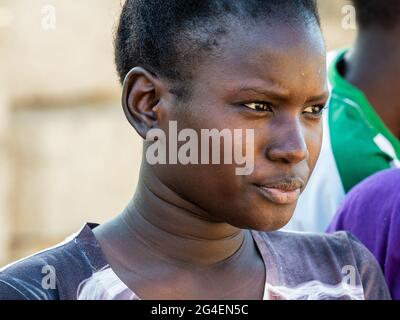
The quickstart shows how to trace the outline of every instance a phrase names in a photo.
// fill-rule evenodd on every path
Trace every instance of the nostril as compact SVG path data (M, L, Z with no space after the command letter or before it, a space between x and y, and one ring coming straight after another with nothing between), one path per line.
M280 146L273 146L267 149L266 155L269 160L274 161L280 161L286 163L297 163L308 159L309 154L308 150L306 146L297 146L284 145Z
M291 118L279 123L280 124L275 129L271 138L270 143L267 147L266 154L267 158L272 161L278 161L286 163L297 163L308 159L309 155L308 145L307 147L305 133L307 130L298 119Z

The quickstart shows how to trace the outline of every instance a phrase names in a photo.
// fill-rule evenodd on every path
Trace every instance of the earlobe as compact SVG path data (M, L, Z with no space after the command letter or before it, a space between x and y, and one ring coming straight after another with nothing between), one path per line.
M148 131L156 126L157 120L157 116L156 107L159 102L162 89L161 88L161 81L154 75L143 68L139 67L135 67L126 76L123 84L122 101L122 106L126 117L129 122L135 129L141 137L145 139Z

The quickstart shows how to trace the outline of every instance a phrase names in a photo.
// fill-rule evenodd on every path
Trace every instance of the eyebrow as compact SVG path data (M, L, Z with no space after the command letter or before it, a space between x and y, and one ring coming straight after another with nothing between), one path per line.
M243 86L238 89L238 92L251 92L264 95L268 97L279 101L283 101L289 99L290 95L288 91L286 90L278 91L280 90L269 90L252 87L249 87ZM329 92L327 91L321 94L310 97L306 100L306 104L314 101L318 101L327 100L329 96Z
M237 91L240 92L250 92L267 96L276 100L281 100L283 101L288 99L290 95L288 91L286 90L271 90L256 88L254 87L240 86Z
M309 98L308 98L306 102L311 102L318 101L327 100L329 96L329 92L328 91L324 93L319 95L313 96Z

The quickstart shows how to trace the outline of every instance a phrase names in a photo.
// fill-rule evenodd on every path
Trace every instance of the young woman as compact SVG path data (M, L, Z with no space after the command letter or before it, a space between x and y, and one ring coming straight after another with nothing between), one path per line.
M348 234L320 235L274 232L290 221L298 196L304 188L313 169L320 150L322 135L321 114L327 99L324 45L314 0L239 0L235 1L217 0L200 1L188 0L127 0L124 6L116 39L116 63L123 85L122 105L129 122L144 139L153 128L165 133L170 140L170 123L175 121L179 130L189 128L200 134L205 129L229 130L248 129L254 132L254 143L234 141L252 151L253 169L244 175L237 175L236 164L187 164L171 161L167 164L150 164L146 155L154 142L146 141L143 146L143 161L136 193L124 211L113 220L101 226L88 224L77 234L62 244L5 268L0 275L0 296L4 299L388 299L389 295L379 267L373 257L361 244Z

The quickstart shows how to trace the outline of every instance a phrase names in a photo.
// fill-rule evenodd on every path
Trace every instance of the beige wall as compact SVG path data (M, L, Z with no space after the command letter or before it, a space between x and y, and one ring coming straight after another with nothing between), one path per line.
M0 0L0 108L0 265L56 243L72 232L77 230L85 221L103 222L119 212L132 195L137 178L140 161L141 141L127 123L119 105L119 87L113 64L112 33L120 5L120 0ZM354 30L344 30L341 26L341 0L321 0L324 26L328 47L333 48L349 44L354 36ZM49 22L42 10L55 7L56 26L54 30L43 29L43 24Z
M11 202L10 195L11 176L9 153L9 142L8 138L9 130L9 114L10 116L8 100L6 102L5 94L0 90L0 262L9 258L9 252L11 247L12 225L10 219L10 206Z
M14 255L22 255L31 250L31 246L37 243L41 245L51 241L58 241L65 235L79 228L85 221L103 222L120 211L131 196L137 177L140 160L140 140L124 119L123 113L117 105L112 104L83 105L76 108L65 108L54 110L25 110L16 112L13 117L12 155L13 157L14 189L12 217L14 238Z
M77 93L98 92L105 95L103 91L116 93L118 86L113 65L112 34L119 7L119 0L84 0L78 1L56 0L0 0L0 6L7 8L13 17L9 26L0 29L0 36L5 38L5 42L1 41L2 58L0 65L2 72L7 75L3 87L12 97L39 96L54 96L59 95L63 97ZM52 7L55 11L55 29L50 28L52 20Z
M349 23L347 7L352 2L349 0L317 0L319 4L319 9L321 17L322 28L324 33L328 50L336 49L345 46L349 46L353 41L356 35L355 22L350 24Z

